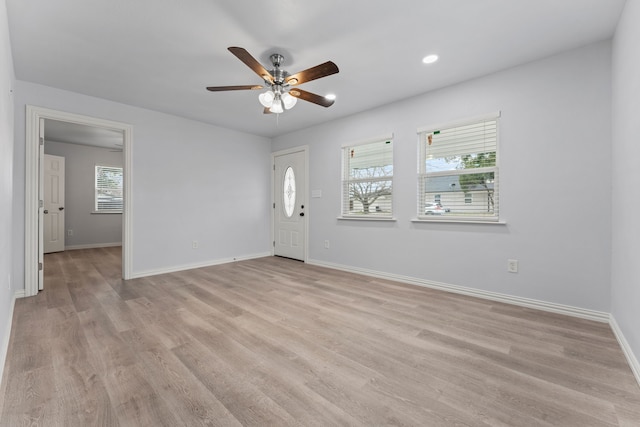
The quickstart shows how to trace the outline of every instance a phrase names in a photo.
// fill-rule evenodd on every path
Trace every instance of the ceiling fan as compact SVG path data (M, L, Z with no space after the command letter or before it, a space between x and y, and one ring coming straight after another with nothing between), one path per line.
M270 71L266 69L247 51L240 47L229 47L228 50L250 68L264 80L264 85L212 86L205 88L210 91L255 90L263 89L265 86L269 89L259 95L259 101L264 107L264 114L273 113L278 114L293 107L299 98L300 99L325 107L333 106L334 100L294 87L300 84L338 73L339 69L333 62L329 61L311 68L292 74L280 68L284 61L282 54L275 53L269 56L273 67Z

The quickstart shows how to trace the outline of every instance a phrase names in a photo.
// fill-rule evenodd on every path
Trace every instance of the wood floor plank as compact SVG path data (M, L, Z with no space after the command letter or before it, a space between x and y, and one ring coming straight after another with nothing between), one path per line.
M78 313L83 331L90 349L90 363L99 370L101 379L104 384L120 424L151 425L175 425L178 421L172 412L168 410L166 404L150 384L142 366L137 365L135 355L125 341L123 341L107 316L102 310L101 306L97 305L88 310Z
M240 425L231 413L218 401L208 391L202 384L201 380L193 376L193 372L178 359L171 351L156 343L144 329L133 329L122 333L123 339L135 350L137 363L150 386L157 392L173 415L179 420L191 419L190 425Z
M61 252L45 256L45 290L36 296L17 300L0 397L0 426L113 426L238 425L255 426L361 426L384 425L433 426L640 426L640 390L609 325L306 264L282 258L268 257L125 281L121 280L121 249L116 247Z
M54 380L56 385L56 405L58 409L59 417L63 425L118 425L117 419L104 385L100 378L99 373L90 362L88 354L90 350L82 330L79 319L73 307L69 306L50 311L51 331L51 343L52 347Z
M236 341L240 346L235 346L233 351L223 351L226 347L217 345L205 334L192 331L193 335L212 346L211 351L236 366L241 366L243 370L237 369L233 372L237 379L254 384L271 398L303 425L357 425L356 420L330 402L320 399L298 380L302 375L313 370L306 365L290 362L298 356L283 349L279 346L263 340L257 332L244 330L237 324L209 305L189 294L187 289L183 288L179 291L190 311L206 318L209 323L224 331L224 336ZM265 307L259 307L261 314ZM256 353L255 349L259 347L260 351Z
M322 389L322 396L337 406L343 408L345 412L364 411L359 413L359 418L368 420L371 412L378 411L379 405L372 405L372 409L363 408L359 401L354 403L344 396L357 395L361 401L366 395L371 402L379 402L388 397L366 392L364 387L379 375L378 370L368 369L361 365L364 352L357 352L356 357L347 358L334 351L329 351L310 342L302 335L297 335L295 330L288 330L279 329L279 335L275 340L287 349L286 357L278 358L277 350L270 353L263 349L263 354L268 356L269 364L277 364L279 359L285 361L289 358L288 367L278 366L280 373L299 364L299 375L304 375L306 387L311 387L318 393ZM256 318L248 312L230 321L260 336L269 336L265 332L273 329L263 326L264 319ZM410 419L409 415L416 407L408 406L401 411L403 422L413 425L426 415L422 410L418 411L420 415L412 414L416 418ZM387 365L383 365L379 358L370 366L390 368L396 362L390 358L386 359ZM446 417L450 420L457 419L451 408L446 408L450 414ZM440 414L446 413L445 405L439 405ZM224 328L225 335L234 335L229 328ZM378 415L382 420L387 415L379 411ZM396 406L402 407L404 402L396 400ZM217 318L214 322L221 323L225 320ZM340 394L332 393L334 389L340 390ZM273 348L278 344L272 342ZM262 349L267 343L263 342ZM387 422L392 422L391 417ZM434 395L428 396L433 399Z
M187 321L185 325L190 325L188 333L206 343L206 347L219 359L221 364L229 364L236 367L233 373L235 380L250 383L284 409L303 425L338 425L346 423L353 425L357 424L349 415L327 402L321 402L301 384L293 383L292 379L297 378L300 374L289 361L289 356L282 356L281 348L274 348L254 335L245 333L221 313L217 312L218 317L214 316L215 309L188 292L187 288L181 288L178 292L181 296L181 300L190 312L206 318L209 325L224 329L225 345L213 338L207 327L199 327L199 322ZM195 373L198 367L190 358L192 354L184 352L185 346L173 349ZM212 368L208 367L204 372L200 372L199 376L212 391L217 390L213 382L208 379L209 372ZM182 309L179 316L183 319L189 314ZM198 343L188 342L186 348L191 348ZM255 347L259 347L261 352L255 353ZM270 359L269 365L264 363L264 359ZM223 332L218 332L215 337L221 337ZM252 421L241 416L244 422ZM290 374L291 369L295 370L295 374ZM275 358L283 363L278 364ZM183 328L183 334L188 332ZM234 346L234 341L228 340L238 340ZM238 406L232 403L232 408Z
M265 425L292 426L297 424L296 420L269 397L250 382L237 380L246 375L237 372L238 363L230 363L218 357L217 353L210 351L199 342L195 341L173 349L173 351L182 362L223 405L237 421L239 425L248 426L261 426Z
M131 300L127 300L127 304L138 318L142 324L144 324L151 335L165 347L171 349L190 341L191 337L185 335L184 331L179 324L175 322L172 316L173 310L167 308L167 304L163 304L163 299L154 299L153 302L145 297L142 297Z
M49 403L55 392L54 381L51 367L42 367L28 371L14 373L6 377L7 384L4 398L3 413L0 419L0 426L19 426L26 425L30 426L61 425L61 421L47 409L51 407Z

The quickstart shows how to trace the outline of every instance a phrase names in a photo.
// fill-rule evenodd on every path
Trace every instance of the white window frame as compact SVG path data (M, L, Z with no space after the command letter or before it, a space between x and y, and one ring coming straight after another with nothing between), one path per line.
M122 184L124 183L124 168L121 166L116 166L101 164L95 164L94 171L94 206L93 213L113 213L122 214L124 205ZM121 181L120 194L122 201L119 209L101 209L98 199L100 193L103 189L99 187L98 176L101 169L119 170L122 177Z
M417 130L418 136L418 194L417 221L471 222L496 223L505 223L500 221L499 202L499 163L500 127L499 122L500 112L496 112L485 115L443 124L424 127ZM470 169L460 169L453 171L426 171L427 158L429 150L428 138L430 134L434 142L436 133L464 126L482 123L496 121L496 140L495 145L496 159L495 166ZM426 203L432 202L433 197L431 193L427 193L425 188L427 180L431 178L442 178L458 176L469 174L479 174L481 173L493 173L492 205L492 211L484 214L470 212L466 214L462 206L458 212L454 207L446 206L446 202L442 202L444 208L442 214L436 215L430 215L425 212ZM472 192L459 188L449 194L459 194L466 205L467 194ZM444 200L442 193L438 192ZM473 200L477 199L471 194Z
M382 220L394 220L393 213L393 158L394 152L393 133L380 136L342 145L342 200L341 213L338 219ZM376 144L391 144L391 173L385 173L385 175L362 178L355 178L350 176L351 166L352 151L367 145L373 145ZM383 182L390 181L390 194L384 196L389 208L387 209L377 210L377 205L373 203L369 205L369 213L360 212L356 213L352 213L352 201L350 197L350 188L351 184L369 182Z

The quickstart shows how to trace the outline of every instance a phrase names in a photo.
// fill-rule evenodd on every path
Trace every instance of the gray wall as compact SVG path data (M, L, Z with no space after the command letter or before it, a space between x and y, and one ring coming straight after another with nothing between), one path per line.
M612 313L636 357L640 357L640 264L637 259L640 252L640 224L637 219L640 208L640 199L638 195L638 183L640 183L640 169L637 162L640 156L640 52L637 47L640 36L640 0L628 0L614 39L613 62L613 193L612 207L613 219L612 250ZM636 374L640 379L640 370Z
M95 165L123 167L123 157L122 152L115 152L109 149L52 141L45 141L45 153L65 157L65 235L67 230L73 230L73 235L65 237L65 248L84 247L97 247L122 243L122 214L94 214L94 205Z
M133 128L132 196L128 199L132 210L132 271L135 276L230 259L264 254L270 252L270 139L225 129L156 112L17 80L15 94L15 136L13 245L15 282L24 287L25 108L27 104L131 124ZM199 249L192 249L192 240L199 240Z
M14 109L12 91L15 82L9 38L6 7L5 0L0 0L0 7L0 201L0 340L0 380L2 375L10 331L9 331L12 300L16 286L11 283L22 283L12 276L12 229L13 225L12 216L14 202L13 191L13 140L14 136L13 127Z
M337 121L276 138L273 143L274 151L307 143L310 147L310 190L322 190L322 198L310 198L310 261L392 274L605 312L610 312L611 238L611 43L603 42L359 114ZM481 115L499 110L503 113L500 123L500 210L506 225L415 223L410 220L416 217L417 159L417 128ZM340 212L341 144L389 133L394 133L394 205L396 222L365 222L337 220ZM519 259L520 273L507 273L508 258ZM324 249L324 240L330 240L330 249Z

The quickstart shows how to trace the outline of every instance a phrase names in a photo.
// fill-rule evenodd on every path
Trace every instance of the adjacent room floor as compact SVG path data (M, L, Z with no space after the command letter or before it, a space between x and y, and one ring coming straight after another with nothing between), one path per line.
M37 296L16 301L11 339L0 397L0 426L107 426L248 425L258 426L401 425L424 426L601 426L640 425L640 389L608 324L600 323L322 268L287 259L270 257L126 281L120 280L120 247L62 252L45 256L45 290Z

